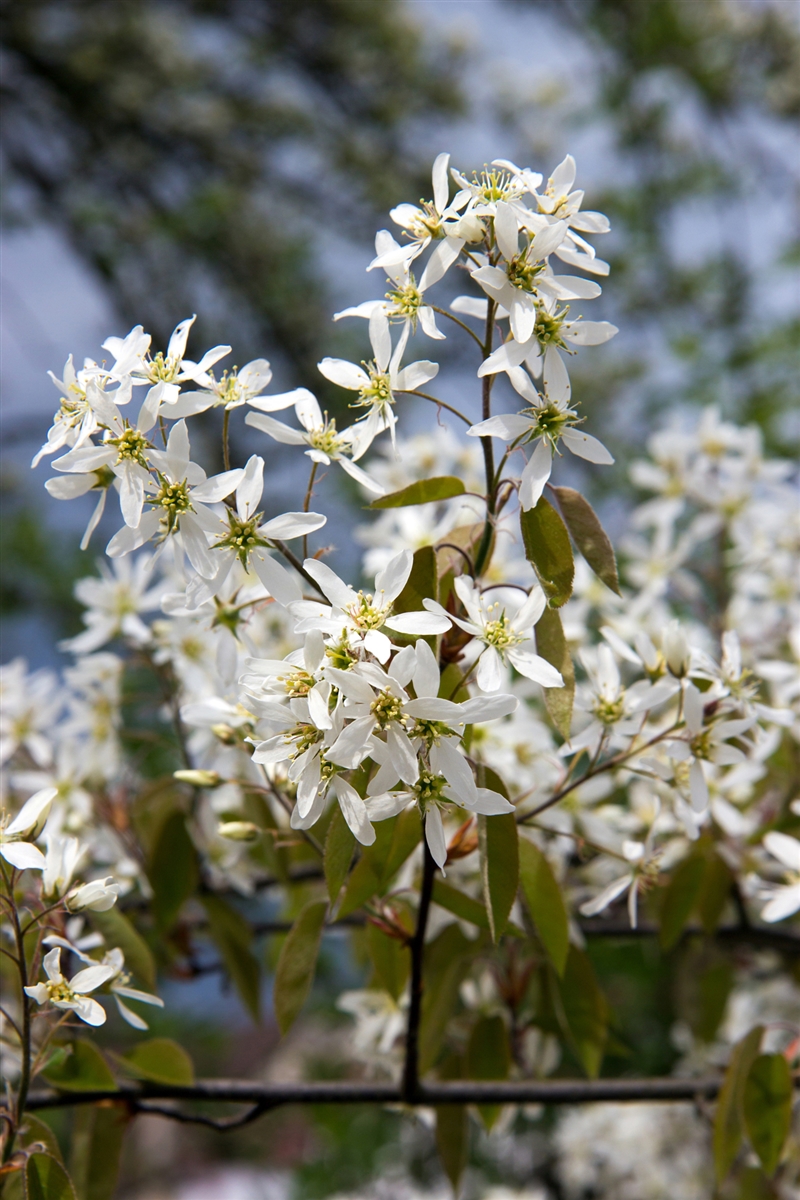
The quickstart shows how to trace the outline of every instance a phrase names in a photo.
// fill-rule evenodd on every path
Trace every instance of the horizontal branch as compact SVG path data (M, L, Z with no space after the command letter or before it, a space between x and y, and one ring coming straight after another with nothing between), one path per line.
M710 937L728 943L747 943L761 947L767 947L790 954L800 955L800 934L763 925L730 924L719 926L710 933L699 926L687 926L682 932L682 938L697 936ZM658 938L660 931L658 925L650 923L640 923L636 928L614 919L590 919L579 923L580 930L585 937L638 938Z
M240 1080L211 1079L188 1085L167 1086L149 1082L121 1084L118 1089L72 1092L49 1089L35 1090L29 1095L27 1109L40 1110L116 1101L126 1102L133 1111L191 1123L208 1125L219 1130L239 1127L276 1108L289 1104L311 1105L332 1104L399 1104L404 1102L400 1087L390 1083L338 1082L263 1083ZM618 1102L685 1101L716 1098L721 1084L721 1078L668 1078L583 1080L561 1079L506 1082L448 1081L417 1085L414 1102L418 1105L479 1104L576 1104L611 1101ZM249 1106L243 1113L222 1119L174 1107L175 1103L199 1102L243 1104Z

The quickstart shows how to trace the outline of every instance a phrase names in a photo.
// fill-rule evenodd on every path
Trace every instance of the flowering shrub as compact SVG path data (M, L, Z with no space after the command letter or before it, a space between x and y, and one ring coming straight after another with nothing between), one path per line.
M100 574L78 582L86 629L62 645L75 657L61 679L16 660L2 670L2 757L7 766L2 832L5 1148L9 1187L24 1179L25 1195L68 1195L57 1147L33 1109L89 1091L127 1119L155 1093L187 1101L216 1094L195 1083L187 1053L166 1038L145 1039L110 1064L81 1028L105 1023L109 999L134 1030L147 1031L146 1006L157 1006L156 973L191 974L198 941L210 937L252 1017L261 1013L254 901L275 885L293 919L276 965L273 1002L284 1035L308 998L323 932L347 919L372 964L370 988L341 995L338 1007L353 1018L352 1061L377 1098L438 1103L438 1146L454 1184L465 1161L467 1093L435 1092L435 1081L479 1081L511 1100L491 1082L598 1077L617 1031L585 945L596 932L642 928L668 952L682 937L763 939L773 957L741 957L737 987L780 969L793 939L770 928L800 909L800 804L793 792L798 760L798 509L791 464L764 460L757 430L734 428L709 409L693 428L669 427L652 437L649 458L631 465L632 481L651 496L635 510L618 560L596 514L581 492L555 481L564 450L598 467L613 462L572 398L568 363L616 334L613 325L582 316L608 270L590 239L609 230L605 216L583 210L571 156L547 179L504 160L468 179L441 154L434 163L431 201L392 210L399 237L381 230L370 270L389 278L385 295L336 315L367 320L371 357L361 364L325 357L318 370L346 394L354 420L340 430L306 388L275 394L265 359L215 374L230 346L186 358L193 318L180 323L162 352L140 326L103 344L108 359L64 368L61 406L36 461L53 456L52 497L98 496L82 545L87 547L106 509L117 522ZM749 1026L709 1057L725 1005L713 1023L684 1032L681 1095L718 1096L713 1138L718 1182L741 1168L790 1187L799 1159L788 1128L800 1030L791 1020ZM265 459L230 462L228 423L243 416L254 443L271 438L310 460L304 508L267 517L262 506ZM336 463L352 478L374 515L356 534L365 547L365 587L340 576L327 562L325 500ZM438 363L409 353L411 340L469 339L481 398L479 422L429 392ZM211 475L192 458L191 422L213 407L223 409L222 471ZM438 406L440 422L431 434L403 437L402 411L417 401ZM433 302L438 284L459 272L469 290L443 307ZM504 374L517 398L516 411L493 411L494 384ZM93 1155L112 1153L98 1120ZM481 1107L481 1119L491 1127L500 1110Z

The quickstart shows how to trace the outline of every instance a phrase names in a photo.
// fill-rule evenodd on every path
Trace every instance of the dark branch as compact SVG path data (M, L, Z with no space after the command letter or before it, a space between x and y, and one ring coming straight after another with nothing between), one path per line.
M423 968L425 936L436 867L423 832L423 873L416 929L409 946L411 957L410 995L405 1057L403 1073L402 1095L405 1102L411 1104L416 1102L419 1089L419 1030L421 1018L423 991Z
M219 1079L172 1087L148 1082L121 1084L117 1090L108 1089L82 1092L60 1092L50 1089L35 1090L29 1094L27 1108L33 1111L113 1101L125 1101L133 1112L154 1115L182 1122L206 1125L221 1131L246 1125L272 1109L289 1104L311 1105L330 1104L396 1104L404 1101L404 1088L389 1083L309 1082L281 1084ZM578 1104L603 1101L624 1102L687 1101L716 1098L722 1078L668 1078L583 1080L559 1079L506 1082L451 1081L416 1085L415 1103L427 1105L460 1104ZM226 1119L179 1109L165 1102L201 1102L247 1104L247 1111ZM147 1103L152 1099L163 1103Z

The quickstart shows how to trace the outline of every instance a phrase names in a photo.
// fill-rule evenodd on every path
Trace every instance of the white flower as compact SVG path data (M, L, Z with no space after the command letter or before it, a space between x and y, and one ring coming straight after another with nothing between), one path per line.
M44 956L43 966L49 981L25 987L25 993L41 1005L50 1001L54 1007L64 1010L74 1011L79 1018L89 1025L100 1026L106 1022L106 1013L102 1006L88 995L115 975L115 968L110 965L98 964L84 968L68 982L60 971L61 947L55 947Z
M639 891L653 882L658 873L658 855L653 855L651 845L655 821L649 829L645 842L625 840L622 845L622 855L630 864L629 871L612 881L593 899L580 906L581 914L588 917L597 915L603 911L619 897L628 891L628 912L631 928L637 928L637 904ZM656 815L659 806L656 801Z
M335 420L323 414L316 399L310 391L299 389L294 411L304 429L297 430L266 415L251 412L245 419L245 423L268 434L280 443L309 446L305 453L315 462L327 465L337 461L347 473L369 491L382 496L384 488L354 463L369 449L375 431L365 423L358 423L341 431L337 430Z
M0 762L5 762L20 749L26 751L38 768L52 763L52 732L63 704L63 699L56 675L47 669L28 673L25 659L18 658L0 667Z
M709 792L702 766L702 761L709 761L719 765L739 764L747 759L743 751L727 743L726 738L737 737L754 725L754 717L747 717L706 724L703 696L693 683L687 683L684 689L684 715L687 736L685 740L675 740L668 743L668 752L675 761L689 763L689 786L692 804L695 811L702 814L708 806Z
M407 246L399 246L392 238L392 245L385 240L368 269L395 267L399 265L405 268L433 241L437 243L428 261L426 272L427 286L437 282L456 260L466 240L473 241L480 240L483 232L480 222L468 215L462 218L460 212L469 197L462 193L448 205L449 185L448 177L449 153L440 153L434 161L432 172L433 201L417 206L407 203L399 205L390 211L391 219L405 231L410 240Z
M45 788L30 797L15 818L7 825L0 824L0 855L13 867L20 870L29 869L44 870L46 863L45 855L33 843L43 830L49 815L53 800L57 794L56 788Z
M390 561L375 577L375 593L357 592L347 584L330 568L319 560L307 559L303 566L331 602L333 608L311 601L302 601L292 606L292 612L299 618L295 632L302 633L317 629L330 636L345 637L350 647L362 646L383 664L388 660L393 645L382 628L410 636L438 635L451 627L448 614L417 611L393 615L393 603L405 586L413 566L413 557L410 551L404 550Z
M179 323L170 338L166 355L159 351L154 358L149 355L150 336L143 333L142 326L137 326L123 339L111 337L102 344L116 358L114 372L129 374L137 384L150 384L139 418L139 428L145 432L155 424L162 405L168 406L165 415L170 416L170 407L178 401L181 383L190 380L201 388L208 388L214 382L207 372L219 359L230 353L231 346L219 345L208 351L198 363L184 357L189 333L196 316Z
M151 555L143 554L134 559L118 559L110 565L103 561L99 562L100 578L90 576L77 581L74 589L76 598L87 608L82 617L87 628L81 633L60 643L60 648L79 654L94 651L115 637L122 636L139 645L146 643L150 636L150 631L138 614L158 608L164 588L163 583L151 588L153 563Z
M77 912L87 909L100 912L107 911L113 907L120 893L120 885L111 875L102 879L98 879L74 889L65 900L70 912Z
M157 996L130 987L130 975L124 969L124 956L120 947L108 950L101 961L91 958L85 951L103 944L102 936L98 934L81 938L77 941L51 934L43 939L45 945L57 947L45 958L45 966L52 953L60 955L61 949L66 949L88 965L87 973L81 972L70 982L73 989L77 979L84 980L84 976L94 969L105 971L105 978L92 987L83 990L91 990L112 979L109 989L113 995L120 1014L128 1024L140 1031L148 1029L147 1023L120 1000L120 996L153 1006L164 1007L164 1002ZM91 1001L103 1014L102 1020L88 1022L94 1024L102 1024L105 1020L105 1012L98 1003ZM72 924L71 920L67 924L69 930ZM74 918L80 923L82 918ZM37 985L41 988L48 985Z
M775 888L773 895L761 913L762 920L769 922L777 922L800 910L800 840L776 831L771 831L764 836L763 843L769 853L787 868L789 880L786 884Z
M45 867L43 873L43 893L47 898L61 895L69 886L82 855L82 849L78 839L71 836L64 836L60 831L48 829L46 836L47 847Z
M242 469L227 471L208 479L203 468L190 460L190 444L185 421L180 420L172 427L165 451L149 450L149 459L157 474L157 482L146 476L146 501L150 508L133 527L126 524L109 542L106 552L112 558L126 555L155 537L164 543L168 537L179 535L184 549L194 569L205 577L213 576L217 566L210 551L207 534L217 532L219 520L207 506L220 502L236 488L244 474Z
M541 375L543 364L546 368L550 358L560 356L560 348L569 352L569 346L587 346L603 344L618 333L618 328L609 322L585 321L581 318L568 320L569 308L559 309L557 300L542 295L536 306L535 323L531 334L526 341L510 340L505 342L482 362L478 370L479 378L505 371L513 381L512 370L525 363L537 379Z
M394 440L396 417L393 408L395 403L394 392L412 392L436 376L439 369L438 364L423 359L401 369L400 364L409 334L409 325L405 326L393 351L389 321L380 309L373 312L369 322L369 332L374 360L361 366L339 359L325 358L317 366L325 378L341 387L358 393L358 398L350 406L369 409L364 419L370 434L370 441L378 433L388 428Z
M91 382L101 387L105 385L104 373L92 360L86 359L82 370L76 372L71 354L65 365L63 379L59 380L52 372L47 372L62 395L61 406L48 433L47 440L32 460L31 467L35 468L44 456L52 454L65 447L78 448L91 437L97 427L96 415L87 399L87 388ZM130 399L130 389L120 387L115 394L119 402L125 402Z
M589 679L589 686L582 688L574 707L591 713L593 718L590 724L561 748L561 755L569 755L583 749L596 747L601 738L612 737L614 744L620 747L627 746L625 739L640 732L645 714L671 697L678 688L674 681L665 681L652 685L649 680L639 680L628 688L623 687L617 665L609 646L602 644L592 648L587 647L580 651L580 657Z
M458 576L454 584L456 593L467 613L467 619L451 616L452 621L483 644L477 662L476 682L482 691L496 692L504 681L503 667L508 662L521 674L545 687L563 687L563 677L553 666L535 652L535 645L531 636L533 628L544 610L546 602L542 589L535 587L510 617L499 601L491 602L478 590L470 576ZM431 612L444 613L444 609L433 600L424 600L425 607Z
M212 407L222 407L229 410L264 399L262 393L272 380L272 370L269 362L264 359L257 359L247 363L242 369L234 368L231 372L225 371L220 380L216 380L212 371L208 372L208 383L203 390L182 393L171 407L168 414L171 419L185 418L203 412Z
M546 356L544 371L545 396L539 396L524 371L519 368L508 370L512 383L531 403L531 408L519 413L494 416L471 427L467 433L474 437L493 436L517 444L534 443L534 449L522 473L519 489L521 507L526 511L535 506L543 492L552 470L553 457L560 441L575 455L599 464L612 464L614 459L600 441L578 429L579 419L576 411L570 408L571 391L568 373L558 352Z
M300 599L302 593L295 577L273 559L269 553L273 540L294 539L318 530L326 523L326 517L316 512L288 512L263 523L263 514L257 510L262 496L264 461L260 456L252 455L239 475L236 485L236 506L226 508L224 520L215 520L205 528L215 536L210 552L211 569L201 573L206 579L192 581L187 590L187 600L192 608L198 607L222 589L237 559L244 569L253 569L263 585L278 603L285 605Z
M350 315L370 319L375 311L382 311L390 321L402 321L409 325L413 333L419 324L426 335L436 340L443 340L445 336L437 327L434 309L425 302L424 294L434 281L427 267L418 282L403 260L395 264L387 263L384 268L389 277L388 282L391 289L382 300L367 301L334 314L335 322ZM407 254L407 249L400 246L388 231L382 229L376 236L375 243L377 256L392 258L396 255Z
M149 480L149 458L152 448L146 436L141 415L134 426L119 410L120 396L115 392L113 400L90 381L87 391L87 399L104 433L102 443L84 445L74 448L53 463L55 469L66 474L66 478L55 477L45 482L47 491L57 499L73 499L92 490L99 490L101 495L81 545L86 545L102 514L108 487L116 481L119 488L121 513L127 526L135 528L140 521L146 488ZM118 390L130 395L130 380Z
M597 258L594 247L579 235L576 230L587 233L601 234L609 231L610 227L607 217L597 212L580 212L584 194L582 190L572 191L576 173L575 159L568 154L549 178L544 192L540 193L536 187L533 191L540 212L566 222L569 227L566 237L555 252L557 256L570 265L598 275L608 275L608 264Z

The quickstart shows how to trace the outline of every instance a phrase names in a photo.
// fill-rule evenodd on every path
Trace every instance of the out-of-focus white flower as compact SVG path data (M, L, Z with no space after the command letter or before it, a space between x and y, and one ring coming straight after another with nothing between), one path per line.
M53 801L57 794L56 788L45 788L29 798L15 818L6 825L0 824L0 855L12 866L20 870L29 869L44 870L46 865L45 855L33 843L43 830L47 821Z
M102 879L94 880L75 889L67 896L66 901L67 908L72 912L78 912L88 909L102 912L107 911L114 906L120 893L120 885L111 875Z
M117 973L112 965L97 964L82 969L69 981L61 974L61 947L57 946L44 956L43 965L48 981L25 987L25 993L41 1005L49 1002L56 1008L75 1012L78 1017L89 1025L98 1026L106 1022L105 1008L89 995Z
M762 911L761 918L769 923L779 921L800 910L800 840L772 830L764 836L763 843L767 851L787 869L788 883L775 888L772 896Z

